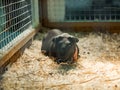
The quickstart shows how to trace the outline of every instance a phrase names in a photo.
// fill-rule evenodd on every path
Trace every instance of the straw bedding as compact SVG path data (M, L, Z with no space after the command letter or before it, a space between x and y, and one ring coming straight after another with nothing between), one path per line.
M2 79L0 82L0 88L4 90L120 90L120 34L104 34L100 33L98 34L94 33L90 33L82 35L79 33L75 33L73 34L79 38L79 40L78 44L80 51L80 57L77 62L71 65L64 64L59 64L55 63L53 58L50 58L41 54L40 47L41 49L41 43L40 36L43 36L40 32L36 37L31 46L25 50L22 56L14 63L9 67L8 71L7 71L3 74Z

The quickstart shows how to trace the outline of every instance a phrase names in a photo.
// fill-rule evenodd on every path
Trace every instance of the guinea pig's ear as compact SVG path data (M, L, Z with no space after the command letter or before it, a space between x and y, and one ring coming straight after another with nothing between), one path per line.
M54 37L52 41L54 42L58 42L62 40L64 38L60 36L55 36L57 37Z
M78 42L80 40L78 38L74 37L75 42Z
M74 37L69 37L68 39L72 42L77 43L79 41L78 38Z

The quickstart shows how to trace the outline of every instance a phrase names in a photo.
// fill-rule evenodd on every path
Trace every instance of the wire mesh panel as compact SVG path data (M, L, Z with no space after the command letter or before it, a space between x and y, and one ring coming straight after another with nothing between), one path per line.
M103 21L108 22L113 21L111 22L116 22L120 21L120 0L47 0L48 10L48 17L49 21L54 22L60 22L71 21L76 22L76 21L80 22L84 21L88 22L88 21L92 22L97 21Z
M23 37L19 36L26 31L31 25L32 21L31 23L32 20L30 19L32 18L31 15L31 1L29 0L0 0L0 54L1 54L11 47L13 45L21 38Z

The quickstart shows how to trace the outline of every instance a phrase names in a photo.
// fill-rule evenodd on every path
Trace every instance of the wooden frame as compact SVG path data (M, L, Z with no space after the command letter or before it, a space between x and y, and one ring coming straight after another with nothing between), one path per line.
M22 49L28 46L25 44L29 43L27 42L31 40L38 31L40 28L40 24L36 29L32 30L32 32L28 35L26 36L20 41L15 45L13 46L15 47L13 47L5 54L4 55L0 60L0 73L5 71L2 71L6 66L7 65L10 63L14 62L21 54L21 51L22 53L24 49Z
M47 14L48 16L47 11L47 0L40 0L42 4L41 6L42 8L41 13L42 11L42 26L50 28L57 28L70 31L94 31L95 30L96 32L96 29L100 29L107 30L109 32L120 32L120 22L97 22L99 21L95 22L50 22L48 19Z

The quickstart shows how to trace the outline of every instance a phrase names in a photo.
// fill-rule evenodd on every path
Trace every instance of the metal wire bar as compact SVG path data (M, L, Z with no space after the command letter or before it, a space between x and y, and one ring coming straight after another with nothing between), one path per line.
M28 13L32 11L27 11L23 13L22 13L15 17L14 17L3 23L0 25L5 25L7 23L19 17L22 17L23 15Z
M6 30L2 32L2 33L8 30L14 26L23 22L25 21L23 20L25 20L31 17L32 16L27 16L27 17L22 19L22 20L18 22L13 25L12 25L9 27L5 29Z
M59 22L63 21L61 22L69 21L73 21L77 22L76 21L80 22L85 21L83 22L88 21L94 22L99 21L99 22L102 21L104 22L109 21L107 22L112 21L120 21L120 0L47 0L48 17L49 21L54 22L54 21L57 22L57 21Z
M12 33L13 34L6 35L6 32L5 34L3 38L3 39L0 40L1 43L3 41L10 36L18 31L19 31L20 27L19 29ZM24 19L23 18L23 22L26 18L27 19L31 16L29 16ZM16 25L20 23L19 21L17 24L16 22ZM22 28L25 26L21 27ZM30 22L31 22L31 21L30 20ZM13 26L12 25L12 27L13 27ZM3 32L2 31L2 33L3 33ZM7 36L7 37L6 38L6 36Z
M18 40L23 37L19 36L23 34L22 33L26 31L31 25L32 24L31 5L31 0L0 0L0 56L8 49L12 46L10 45L14 45L17 41ZM15 40L15 42L12 41Z

